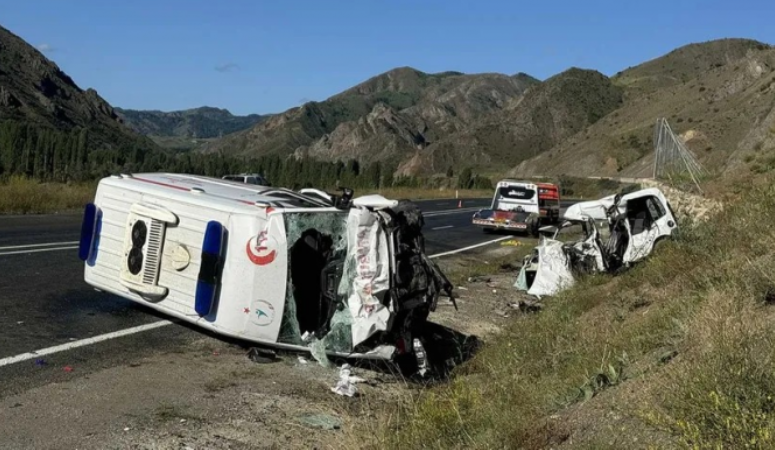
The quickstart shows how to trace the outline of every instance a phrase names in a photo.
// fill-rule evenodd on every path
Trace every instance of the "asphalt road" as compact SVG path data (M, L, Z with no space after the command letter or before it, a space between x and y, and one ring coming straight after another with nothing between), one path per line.
M61 369L66 365L83 375L100 368L129 363L151 353L167 351L203 334L200 329L178 324L150 330L21 362L3 363L3 359L30 352L158 321L167 318L145 307L112 295L95 291L83 281L83 264L77 257L77 242L80 232L81 214L33 216L0 216L0 347L0 396L20 392L30 387L73 375ZM418 202L426 217L424 230L428 254L432 255L475 245L498 237L484 233L470 222L474 210L489 205L491 199L464 199L459 209L457 200L430 200Z

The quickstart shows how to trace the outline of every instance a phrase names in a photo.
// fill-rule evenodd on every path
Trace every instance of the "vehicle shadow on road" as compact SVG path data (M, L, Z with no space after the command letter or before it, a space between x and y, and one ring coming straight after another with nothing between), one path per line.
M427 371L422 377L418 372L418 360L411 353L392 361L374 360L328 356L331 364L338 367L346 363L353 367L374 371L381 374L395 376L407 381L425 384L443 382L447 379L454 368L471 359L483 344L476 335L467 335L451 328L432 322L425 322L419 336L423 344L427 359ZM166 315L146 306L135 303L107 293L91 292L86 295L78 291L79 296L72 295L82 301L75 303L79 306L64 321L71 326L82 321L87 316L92 316L96 313L108 313L110 318L103 326L132 318L135 323L144 316L152 317L173 322L175 326L180 326L199 335L208 337L244 350L248 359L251 350L254 355L250 358L259 363L270 363L274 361L301 356L312 362L313 358L308 351L279 349L274 347L223 335L201 327ZM258 358L252 349L258 349ZM69 306L73 307L73 302L69 302Z
M411 353L398 358L394 361L381 361L358 359L332 359L337 366L345 362L354 367L362 368L384 374L398 377L409 383L425 385L443 383L449 379L453 369L471 359L482 346L482 342L476 335L467 335L451 328L432 322L427 322L424 326L420 337L423 343L427 362L425 373L421 373L417 358Z
M454 368L471 359L481 347L482 341L475 335L468 335L439 324L429 322L424 325L421 337L427 357L427 371L422 376L418 371L418 361L412 353L391 361L332 356L328 358L332 366L339 367L347 363L352 367L371 371L400 378L408 382L424 384L446 382ZM303 357L309 360L314 360L309 351L278 349L274 347L240 339L221 335L186 322L176 321L177 325L182 326L194 332L240 348L248 354L253 353L251 358L258 363L269 363L287 358Z

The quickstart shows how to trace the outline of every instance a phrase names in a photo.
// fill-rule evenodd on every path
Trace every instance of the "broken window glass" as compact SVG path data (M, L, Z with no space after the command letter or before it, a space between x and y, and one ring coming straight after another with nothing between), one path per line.
M288 262L286 300L278 341L289 344L304 345L302 338L305 332L313 334L327 327L329 318L336 306L331 304L323 294L327 282L332 279L323 277L324 269L331 269L331 263L344 260L347 247L347 214L343 212L299 212L284 214L288 252ZM334 281L342 275L335 273ZM335 291L339 292L339 286L335 286ZM334 311L332 318L338 316Z
M653 220L657 220L662 217L666 214L666 212L661 203L657 198L653 197L648 197L648 207L651 214Z

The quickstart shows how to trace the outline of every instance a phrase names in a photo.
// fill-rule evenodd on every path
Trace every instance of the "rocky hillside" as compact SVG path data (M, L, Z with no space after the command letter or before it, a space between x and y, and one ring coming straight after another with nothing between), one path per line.
M586 128L622 104L622 89L613 85L609 79L598 72L573 68L551 78L529 90L521 99L498 111L491 112L471 121L469 125L447 135L423 149L419 150L398 169L402 173L432 173L445 171L449 167L472 165L482 168L496 168L505 164L512 165L543 152L572 135Z
M8 31L0 27L0 124L8 128L0 142L0 171L5 164L12 172L65 174L76 158L86 159L81 166L94 177L104 172L106 167L152 163L162 167L166 157L146 152L159 146L198 150L181 163L181 171L193 164L210 168L244 164L231 156L295 158L309 157L322 161L358 160L362 168L379 161L383 175L434 175L469 167L479 174L498 176L554 176L558 175L639 177L650 176L654 159L653 130L657 119L664 116L704 167L713 173L775 171L775 50L762 42L743 39L725 39L687 45L637 66L625 69L610 78L596 71L573 68L542 81L525 74L464 74L457 72L425 73L407 66L388 71L329 98L267 116L235 116L226 110L207 107L175 112L115 110L92 89L82 90L48 58ZM62 136L26 131L28 126L70 134ZM18 154L23 138L36 153ZM218 153L223 160L218 165L210 164L207 155ZM62 148L59 160L48 142L58 142ZM87 147L91 156L80 156Z
M109 150L123 147L151 149L156 147L150 140L137 134L124 125L112 107L92 89L83 90L52 61L12 32L0 26L0 121L12 128L16 126L32 127L36 130L53 130L57 132L70 132L76 129L85 129L91 148Z
M137 132L148 136L171 137L211 138L218 137L246 129L265 119L267 116L255 114L244 116L235 116L225 109L210 107L201 107L186 110L167 112L152 110L134 110L115 108L116 113L124 120L125 124Z
M520 164L510 174L514 176L570 174L579 175L638 177L651 175L654 161L653 133L656 120L663 116L707 170L713 173L726 172L760 164L759 157L775 149L775 49L759 42L740 39L727 39L685 46L659 58L621 72L612 78L613 83L624 90L624 104L588 128L557 144L546 152Z
M433 174L468 166L489 174L521 176L546 175L647 176L653 163L653 127L659 117L666 117L704 166L714 173L748 166L769 167L775 163L761 160L762 151L775 146L775 52L768 44L746 39L723 39L691 44L608 77L596 71L573 68L541 82L525 74L511 76L496 74L465 75L455 72L428 74L407 67L392 70L321 102L311 102L268 119L247 130L205 146L205 151L222 150L242 155L310 156L322 160L358 159L363 164L380 160L397 169L397 174Z
M205 151L224 150L240 154L259 155L273 154L302 156L307 154L322 159L339 159L356 158L366 163L377 160L399 163L413 156L415 150L425 148L448 134L465 128L484 116L514 105L531 86L537 85L539 81L522 73L512 76L496 74L465 75L455 72L429 74L405 67L387 72L321 102L311 102L272 117L247 131L227 137L206 147Z

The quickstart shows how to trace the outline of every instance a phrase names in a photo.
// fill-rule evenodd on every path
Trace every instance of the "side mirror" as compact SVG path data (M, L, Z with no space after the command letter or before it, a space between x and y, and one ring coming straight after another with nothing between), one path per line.
M675 225L675 223L671 220L670 219L667 223L670 228L673 228Z

